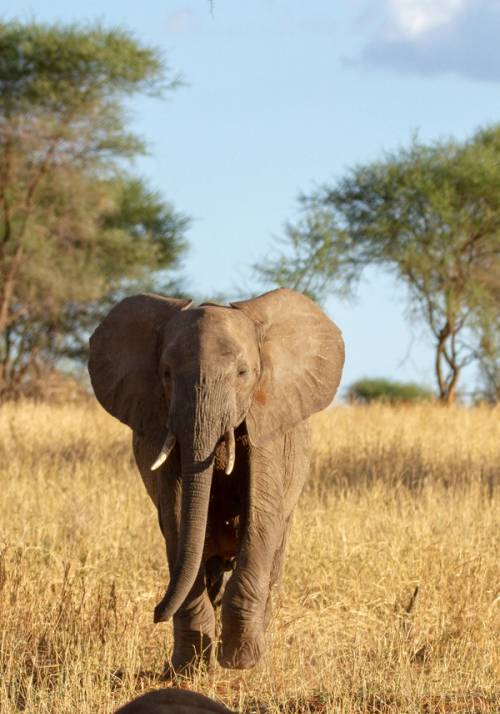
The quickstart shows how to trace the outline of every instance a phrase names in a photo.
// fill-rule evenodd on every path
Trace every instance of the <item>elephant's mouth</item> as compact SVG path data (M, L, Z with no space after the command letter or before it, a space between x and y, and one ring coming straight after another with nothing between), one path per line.
M250 493L249 483L250 463L249 440L244 421L235 431L235 470L229 478L226 472L227 456L224 442L222 438L215 449L214 469L210 495L210 502L205 545L205 552L210 558L213 554L225 560L237 558L243 532L246 526Z
M243 455L248 450L249 444L249 438L244 423L242 423L234 430L235 444L235 464L240 462ZM215 449L215 459L214 463L216 470L225 472L228 476L228 454L224 437L221 437Z

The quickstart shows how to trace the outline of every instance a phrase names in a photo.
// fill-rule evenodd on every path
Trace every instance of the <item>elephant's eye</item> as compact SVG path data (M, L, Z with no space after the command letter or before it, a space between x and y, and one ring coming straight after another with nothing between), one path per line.
M170 368L169 370L168 368L164 370L163 377L165 381L169 381L171 377L171 375Z
M246 366L243 365L238 368L238 376L242 377L243 376L247 375L249 371L247 366Z

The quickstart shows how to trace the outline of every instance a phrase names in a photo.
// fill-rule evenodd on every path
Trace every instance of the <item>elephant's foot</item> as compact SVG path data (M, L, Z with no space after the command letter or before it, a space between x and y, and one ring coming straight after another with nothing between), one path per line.
M209 662L200 657L196 657L189 660L179 660L167 662L160 677L162 681L174 683L187 679L191 679L202 673L209 673L213 671L215 665L214 658Z
M179 631L179 628L174 628L174 647L170 663L165 672L171 678L177 675L190 676L197 672L202 668L209 670L214 666L215 660L214 634L207 634L203 632L194 630L185 630Z
M227 642L223 637L223 642L218 653L218 658L220 665L227 668L240 669L248 669L254 667L259 661L265 649L265 635L262 633L253 638L246 637L246 638L231 639Z
M260 659L265 649L265 631L267 623L266 611L270 609L270 601L269 592L259 588L247 578L242 579L247 587L244 591L240 580L235 580L235 573L230 580L223 600L221 617L222 623L221 644L218 650L218 661L224 668L247 669L254 667Z

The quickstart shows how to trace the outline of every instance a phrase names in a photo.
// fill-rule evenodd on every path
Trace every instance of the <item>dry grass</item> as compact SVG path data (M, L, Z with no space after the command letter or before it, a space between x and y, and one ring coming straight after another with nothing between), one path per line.
M296 515L287 564L284 587L269 636L270 646L262 664L253 671L201 673L188 685L245 712L489 713L500 711L499 570L500 410L421 407L403 409L350 407L337 409L316 417L313 474ZM170 646L170 625L153 626L152 611L165 583L164 551L155 515L131 460L128 431L93 405L56 407L25 405L4 406L0 413L0 649L0 712L106 714L145 689L163 685L157 680Z

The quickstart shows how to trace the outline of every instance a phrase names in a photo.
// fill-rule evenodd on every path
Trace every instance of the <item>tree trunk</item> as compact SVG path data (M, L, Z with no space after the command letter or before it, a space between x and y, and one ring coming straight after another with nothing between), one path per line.
M436 349L435 362L435 371L439 394L439 400L443 403L448 405L456 402L458 384L461 368L451 356L447 353L446 342L450 337L451 333L446 326L440 333ZM444 375L444 368L447 368L448 374Z

